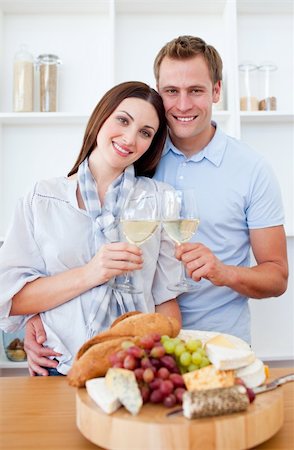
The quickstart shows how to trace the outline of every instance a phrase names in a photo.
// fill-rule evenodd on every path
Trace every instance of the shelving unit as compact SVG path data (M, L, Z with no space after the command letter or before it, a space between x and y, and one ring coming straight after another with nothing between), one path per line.
M293 124L294 120L293 69L293 0L171 0L0 0L0 202L1 206L0 229L0 241L4 239L17 199L33 186L35 180L66 174L71 167L80 148L86 123L95 105L104 92L116 83L133 79L143 80L154 87L153 60L159 49L173 37L184 34L198 35L218 49L224 61L224 111L214 110L213 117L227 134L246 141L253 147L262 152L274 169L280 181L286 212L286 228L288 239L289 253L293 251L294 224L293 171ZM38 113L38 96L36 92L35 113L12 113L13 56L21 43L26 43L35 57L42 53L53 53L58 55L62 61L59 74L59 108L57 113ZM278 101L278 111L239 112L239 83L238 64L249 59L258 64L265 60L272 60L278 65L277 78L274 88ZM291 277L288 292L280 299L276 300L283 323L285 338L281 355L288 356L293 353L293 282ZM264 304L259 315L259 302L252 302L254 331L264 326L265 317L274 313ZM258 333L253 332L253 340L257 347L260 355L268 355L268 345L260 342ZM269 338L274 356L279 350L277 331ZM293 272L293 260L289 269Z

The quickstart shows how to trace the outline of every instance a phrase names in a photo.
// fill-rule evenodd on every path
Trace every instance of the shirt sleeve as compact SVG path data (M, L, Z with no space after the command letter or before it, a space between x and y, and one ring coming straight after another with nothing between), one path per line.
M256 229L282 225L284 222L284 213L282 199L279 184L271 167L262 158L256 166L251 178L250 188L246 213L247 217L247 221L249 229Z
M13 296L23 288L25 284L46 275L44 262L37 244L34 238L34 223L32 211L33 194L31 193L18 202L12 223L0 251L0 328L6 332L12 332L22 327L31 316L9 316Z

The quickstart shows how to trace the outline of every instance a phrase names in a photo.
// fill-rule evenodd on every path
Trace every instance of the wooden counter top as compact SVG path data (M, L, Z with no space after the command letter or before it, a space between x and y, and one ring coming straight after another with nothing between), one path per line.
M0 449L7 450L72 450L77 449L81 450L100 449L85 439L76 427L75 420L75 389L68 386L66 377L1 377L0 382ZM293 449L294 441L294 382L283 385L284 397L285 419L283 428L269 440L255 448L259 450L288 450ZM271 379L293 372L292 368L282 369L273 369L271 371Z

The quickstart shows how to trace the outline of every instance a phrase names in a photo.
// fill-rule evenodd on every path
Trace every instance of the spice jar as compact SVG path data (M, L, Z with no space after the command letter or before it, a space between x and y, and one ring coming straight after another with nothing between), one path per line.
M32 112L34 103L34 59L32 55L28 50L26 45L21 45L19 51L15 54L13 68L13 110L16 112Z
M256 94L257 92L257 65L250 62L246 62L239 65L240 81L240 110L245 111L258 111L258 99Z
M58 71L58 66L61 62L57 55L50 54L43 54L38 56L37 63L39 68L40 78L40 112L53 112L57 111L57 93Z
M13 333L4 333L3 331L3 342L6 355L9 360L17 362L25 361L27 358L24 348L24 330L20 330L20 331Z
M277 66L270 62L266 62L259 66L258 69L260 74L261 94L262 92L261 99L259 102L259 110L266 111L273 111L277 109L277 100L273 93L273 72L277 71Z

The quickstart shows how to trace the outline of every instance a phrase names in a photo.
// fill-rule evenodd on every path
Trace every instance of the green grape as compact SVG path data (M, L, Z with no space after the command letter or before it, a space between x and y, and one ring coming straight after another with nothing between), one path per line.
M186 344L187 349L192 353L196 351L200 348L202 348L202 344L200 340L196 340L191 339L187 341Z
M174 354L178 357L180 357L181 354L186 351L186 347L184 343L178 343L175 347Z
M204 348L200 348L196 351L202 356L206 356L206 352Z
M193 352L192 355L191 360L192 358L192 363L199 366L202 360L202 355L198 352L200 351L195 351L197 352Z
M176 338L172 338L172 340L175 344L176 345L180 344L181 343L186 344L178 337L174 337Z
M181 365L186 367L190 365L191 363L191 354L189 352L185 351L180 355L179 361L180 360Z
M162 335L161 338L161 343L163 343L171 338L167 335Z
M175 349L175 342L171 339L167 339L169 340L165 340L163 343L164 348L167 354L173 354Z
M191 363L188 367L188 372L191 372L199 369L199 365L198 365Z
M200 368L206 367L207 366L211 364L208 358L206 357L208 356L203 356L202 360L200 364Z
M125 350L130 347L136 345L133 342L129 341L125 340L127 341L123 341L121 345L121 348Z

